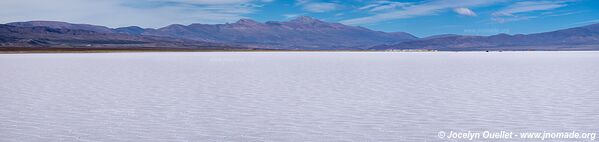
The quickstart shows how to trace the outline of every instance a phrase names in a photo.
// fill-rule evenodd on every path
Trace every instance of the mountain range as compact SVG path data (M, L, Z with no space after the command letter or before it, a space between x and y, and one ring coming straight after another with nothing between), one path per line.
M218 24L197 24L183 25L175 24L156 29L133 26L116 28L85 24L76 24L54 21L35 21L0 24L0 48L147 48L170 49L207 49L216 50L239 49L266 49L289 50L410 50L414 49L463 51L468 50L599 50L599 24L592 25L536 34L519 34L515 35L501 34L490 36L474 36L446 34L420 38L404 32L397 32L391 33L371 30L363 27L326 22L309 17L300 17L284 22L271 21L262 23L249 19L242 19L234 23Z
M26 22L22 23L0 24L0 49L18 50L21 49L43 49L62 48L73 49L77 48L82 49L94 48L127 49L147 48L154 49L204 49L215 50L238 49L253 49L245 47L228 44L206 42L182 39L164 37L146 36L142 36L119 33L112 30L97 26L87 25L71 24L60 22Z
M400 49L402 50L415 49L461 51L478 50L599 50L599 24L585 26L549 32L530 34L517 34L515 35L501 34L489 36L475 36L453 35L441 35L389 45L380 45L369 49L376 50Z

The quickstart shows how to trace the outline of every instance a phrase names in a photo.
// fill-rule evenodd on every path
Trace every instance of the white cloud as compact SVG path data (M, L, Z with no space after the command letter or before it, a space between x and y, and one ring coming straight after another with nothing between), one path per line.
M311 12L326 12L334 10L338 7L338 5L334 3L308 3L303 6L304 10Z
M582 11L549 11L541 13L541 15L550 17L557 16L563 16L576 14L585 13Z
M381 13L375 14L376 15L344 20L340 22L342 23L354 25L366 24L375 23L383 21L393 20L400 19L409 18L417 16L422 16L435 14L439 12L444 10L462 7L473 7L486 5L499 2L504 0L435 0L437 1L432 1L424 3L419 4L415 4L403 7L402 9Z
M185 3L196 4L213 5L219 5L236 4L240 4L244 3L251 2L251 0L148 0L146 1L164 2L174 2Z
M599 19L594 19L596 20L591 20L585 21L574 23L576 25L582 25L595 24L599 23Z
M526 1L522 2L518 2L505 8L493 13L494 16L514 16L515 14L528 12L544 10L550 10L566 6L568 5L564 3L567 1Z
M212 23L218 23L233 22L242 18L247 18L244 15L255 12L256 4L264 2L256 0L140 0L136 1L122 0L54 0L50 1L28 0L0 0L0 22L3 23L19 21L44 20L61 21L76 23L86 23L114 27L118 27L135 25L154 28L161 27L171 24Z
M290 19L298 17L303 15L305 14L286 14L282 15L287 19Z
M308 0L296 0L296 5L301 6L303 10L310 12L320 13L325 12L333 11L338 9L341 6L335 3L327 2L319 2Z
M392 10L397 8L401 8L406 6L410 4L408 3L401 2L387 1L375 1L358 9L361 10L368 10L372 12L383 11L388 10Z
M473 11L467 8L459 7L461 8L456 8L452 9L455 10L453 11L461 15L468 16L477 16L477 14Z
M569 1L524 1L522 2L518 2L511 5L507 7L495 12L492 14L493 16L492 20L501 23L516 21L525 20L536 18L539 16L536 16L522 15L530 12L550 10L559 8L567 6Z
M511 17L494 17L490 20L492 20L499 23L505 23L509 22L525 20L537 18L536 16L515 16Z

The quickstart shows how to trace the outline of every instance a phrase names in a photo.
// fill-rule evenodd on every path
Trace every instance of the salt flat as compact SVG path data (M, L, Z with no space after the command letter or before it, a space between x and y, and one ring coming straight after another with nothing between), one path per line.
M209 141L270 141L274 142L301 141L446 141L437 137L438 131L489 130L534 131L599 131L599 52L499 52L493 53L471 52L396 53L386 52L194 52L190 53L106 53L84 54L0 54L0 142L17 141Z

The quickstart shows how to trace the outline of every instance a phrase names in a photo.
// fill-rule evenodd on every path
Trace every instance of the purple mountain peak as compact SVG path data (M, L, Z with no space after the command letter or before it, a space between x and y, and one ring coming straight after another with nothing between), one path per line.
M247 25L257 25L262 24L251 19L241 19L239 20L234 24Z

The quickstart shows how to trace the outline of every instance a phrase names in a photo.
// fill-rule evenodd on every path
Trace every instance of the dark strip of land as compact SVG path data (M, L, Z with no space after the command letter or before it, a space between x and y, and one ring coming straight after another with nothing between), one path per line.
M37 48L39 47L33 48L11 47L0 47L0 53L10 54L13 53L93 53L116 52L208 52L231 51L280 51L282 50L266 49L241 49L237 48L225 49L202 49L180 48L150 48L152 47L146 48Z
M298 52L434 52L438 51L457 52L467 52L471 51L476 52L491 52L514 51L598 51L593 48L549 48L543 49L535 48L515 50L509 50L487 49L483 48L481 49L477 49L447 50L418 50L414 49L400 50L297 50L275 49L246 48L172 48L150 47L129 48L117 47L95 47L91 48L87 47L70 47L66 48L62 47L0 47L0 54L12 54L35 53L101 53L124 52L271 52L275 51Z

